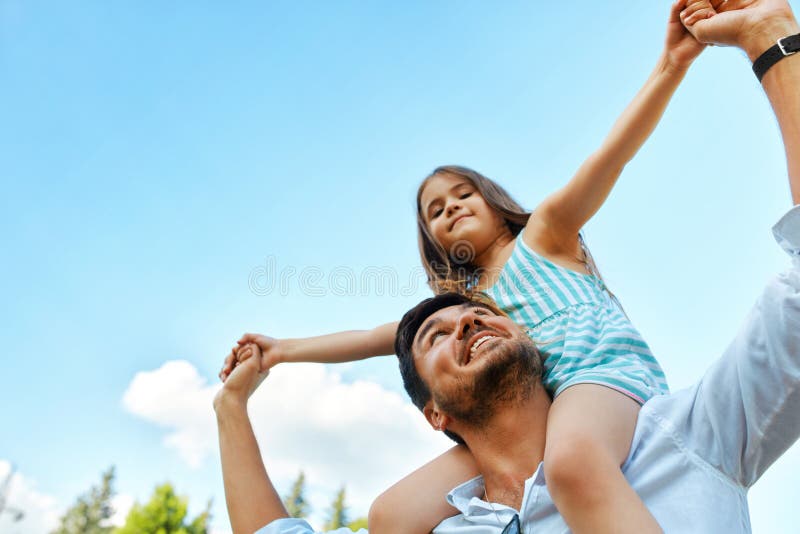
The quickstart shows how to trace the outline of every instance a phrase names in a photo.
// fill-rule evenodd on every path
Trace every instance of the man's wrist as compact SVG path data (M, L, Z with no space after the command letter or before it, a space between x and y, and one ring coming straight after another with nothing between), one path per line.
M218 417L223 417L232 413L247 412L247 398L242 398L241 395L229 392L223 387L214 398L213 407Z
M797 22L793 17L775 17L777 18L767 20L755 26L751 32L743 39L742 48L747 54L751 62L755 60L771 47L776 44L777 40L795 34L800 33L800 27Z

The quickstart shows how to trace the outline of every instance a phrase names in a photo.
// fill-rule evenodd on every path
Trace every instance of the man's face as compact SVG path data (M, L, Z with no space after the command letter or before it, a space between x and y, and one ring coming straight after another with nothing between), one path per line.
M528 397L539 384L541 377L541 360L533 343L512 320L480 305L465 304L441 309L426 319L418 330L413 343L414 362L418 372L430 389L435 409L453 418L472 425L481 425L504 403Z

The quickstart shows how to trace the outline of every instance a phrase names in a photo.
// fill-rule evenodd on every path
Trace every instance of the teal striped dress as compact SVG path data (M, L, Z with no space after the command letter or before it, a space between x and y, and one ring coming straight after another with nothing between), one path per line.
M525 243L520 235L517 239L512 255L504 266L495 284L485 292L516 322L522 326L537 345L544 359L544 384L549 393L555 397L568 387L581 383L599 384L618 390L641 404L654 395L668 392L665 375L641 335L630 322L615 298L610 294L596 269L587 249L583 247L591 275L578 273L555 264L534 251Z

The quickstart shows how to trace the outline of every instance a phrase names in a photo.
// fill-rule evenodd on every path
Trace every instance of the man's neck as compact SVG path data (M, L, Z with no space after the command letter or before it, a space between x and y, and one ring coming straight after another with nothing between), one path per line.
M521 403L500 408L487 424L478 429L472 430L465 429L461 433L478 465L479 471L484 478L488 500L520 509L526 480L534 473L543 457L545 442L547 417L551 401L543 387L538 387L536 391L526 400Z

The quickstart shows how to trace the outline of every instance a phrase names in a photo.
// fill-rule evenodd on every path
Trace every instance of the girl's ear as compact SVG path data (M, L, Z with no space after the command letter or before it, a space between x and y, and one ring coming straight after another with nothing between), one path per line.
M423 409L423 413L429 423L434 430L441 431L446 430L451 420L449 416L440 411L431 400L427 403Z

